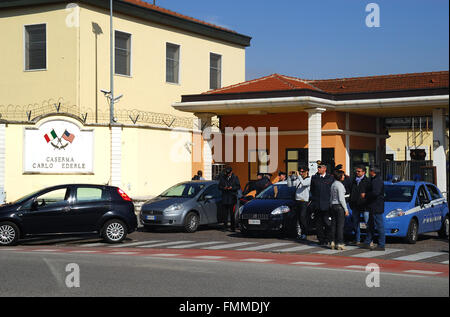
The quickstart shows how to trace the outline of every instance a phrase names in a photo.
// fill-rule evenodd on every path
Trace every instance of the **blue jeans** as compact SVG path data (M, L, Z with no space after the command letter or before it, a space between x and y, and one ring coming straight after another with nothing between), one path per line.
M353 210L352 213L353 227L355 235L355 240L356 242L360 242L361 238L360 227L360 216L362 212L363 214L363 215L365 223L368 223L369 217L369 212L362 210Z
M379 237L378 238L378 246L381 247L385 247L385 236L384 219L383 214L378 214L370 213L368 224L368 227L367 234L365 242L366 244L370 244L373 240L373 239L375 232L375 228L378 233Z

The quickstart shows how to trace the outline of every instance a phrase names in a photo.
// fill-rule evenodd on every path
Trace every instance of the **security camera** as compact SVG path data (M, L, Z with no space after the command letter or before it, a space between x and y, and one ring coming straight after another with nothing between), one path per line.
M111 93L111 91L108 91L104 89L99 90L106 95Z

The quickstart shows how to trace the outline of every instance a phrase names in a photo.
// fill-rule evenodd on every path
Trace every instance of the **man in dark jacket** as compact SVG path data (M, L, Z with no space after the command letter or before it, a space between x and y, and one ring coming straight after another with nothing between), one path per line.
M315 215L317 237L319 241L319 245L326 245L331 242L331 231L330 229L331 223L330 204L331 186L335 179L329 174L327 174L327 166L318 160L318 173L311 177L311 182L310 189L312 204Z
M221 206L222 208L221 217L218 217L218 223L223 222L226 229L228 222L228 217L230 217L231 225L231 231L235 231L235 218L233 213L233 209L237 202L237 196L240 189L240 183L238 177L232 173L231 167L227 167L219 179L219 188L222 192L222 201Z
M374 236L376 227L379 236L378 241L378 246L370 249L380 251L385 251L385 245L384 212L384 183L381 177L379 167L371 167L369 174L371 178L371 184L370 189L367 194L368 208L370 214L369 215L368 227L367 236L363 246L365 248L369 248Z
M361 214L367 213L367 201L366 196L370 186L370 182L366 175L366 171L364 166L357 166L355 170L356 174L355 178L352 181L350 192L349 204L352 211L352 217L353 227L355 234L355 239L354 244L359 245L361 244L360 239L360 220Z

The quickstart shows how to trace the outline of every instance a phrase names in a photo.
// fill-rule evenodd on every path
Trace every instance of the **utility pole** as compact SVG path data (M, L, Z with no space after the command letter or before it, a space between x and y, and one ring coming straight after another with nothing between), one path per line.
M110 124L113 125L114 121L114 45L113 40L114 42L113 20L113 0L110 0Z

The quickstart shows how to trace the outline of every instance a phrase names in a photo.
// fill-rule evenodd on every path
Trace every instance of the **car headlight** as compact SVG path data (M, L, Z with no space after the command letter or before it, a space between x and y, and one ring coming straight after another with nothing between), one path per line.
M405 215L405 212L401 209L397 209L390 211L386 216L386 218L392 218L401 216Z
M277 208L270 213L273 215L279 215L290 212L290 208L287 206L281 206Z
M174 204L165 209L164 212L166 214L176 214L183 209L183 205L181 204L175 203L177 204Z

